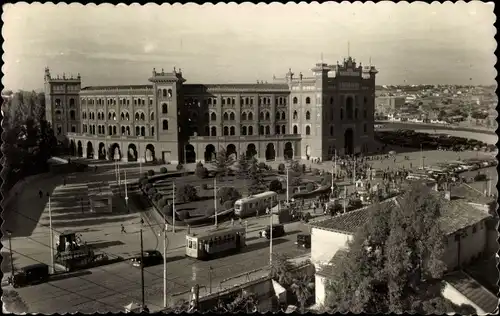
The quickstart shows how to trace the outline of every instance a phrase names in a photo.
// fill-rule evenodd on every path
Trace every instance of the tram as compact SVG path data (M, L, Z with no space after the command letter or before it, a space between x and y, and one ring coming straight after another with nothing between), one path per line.
M234 227L216 229L196 234L193 233L186 235L186 256L202 260L206 260L232 253L238 252L246 246L246 228L239 225Z
M241 218L258 214L263 214L267 208L271 209L278 204L278 194L272 191L268 191L262 193L243 198L236 201L234 207L235 215Z

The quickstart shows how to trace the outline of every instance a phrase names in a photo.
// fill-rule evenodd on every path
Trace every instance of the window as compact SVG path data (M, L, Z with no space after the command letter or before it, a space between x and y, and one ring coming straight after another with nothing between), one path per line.
M71 126L71 131L72 133L76 133L76 126L74 125Z
M259 117L260 120L264 120L264 112L260 112Z
M334 136L334 126L330 126L330 136Z
M297 104L298 102L298 101L297 97L294 97L293 100L293 104Z
M151 136L154 136L155 134L155 129L153 125L151 128Z
M135 115L135 121L138 121L140 117L139 113L137 112Z
M227 112L226 111L223 115L223 120L225 121L229 120L229 116Z
M368 110L364 109L363 114L364 119L367 119L367 111Z
M343 109L340 109L340 120L343 120L344 114Z
M69 106L72 107L76 106L75 105L75 100L76 99L70 98L69 102Z
M58 135L62 134L62 126L58 125L60 126L57 126L57 131Z
M250 112L248 114L248 120L251 121L253 120L253 114L254 113Z
M130 135L130 128L128 125L126 128L126 133L129 137Z
M117 127L115 126L113 126L113 135L116 135L117 133Z
M275 134L280 134L280 132L281 130L279 125L276 125L275 128Z
M266 126L265 131L266 131L266 135L270 135L270 126Z
M154 112L151 112L150 115L150 120L153 121L154 121Z
M264 126L260 125L259 129L259 133L260 135L264 135Z
M235 134L235 128L236 127L232 126L230 128L230 135L234 136Z
M163 97L167 97L167 90L165 89L162 90Z
M235 120L235 115L232 111L230 114L230 120L233 121Z
M366 96L364 98L364 104L366 105L368 102L368 100Z
M247 127L245 126L243 126L241 130L241 134L244 135L248 134L247 133Z
M295 121L298 117L298 115L297 111L294 111L293 114L293 118Z
M279 120L281 116L280 112L278 112L280 111L276 112L275 117L276 120Z
M125 135L126 129L125 131L125 126L121 126L121 135Z
M334 101L333 97L331 97L330 100L330 104L333 105Z
M163 114L167 114L168 112L168 105L165 103L163 103L162 106L162 112Z
M70 120L75 120L76 118L75 111L71 110L70 113Z
M217 131L216 127L211 127L211 134L209 135L213 136L217 136Z
M223 97L221 100L221 104L224 105L225 105L225 100Z
M112 126L108 126L108 134L111 135L113 134L113 131Z
M211 114L211 121L216 121L217 116L213 111Z
M172 97L172 93L173 93L172 89L168 89L168 97L171 98Z
M286 115L284 111L281 113L281 120L286 120Z
M127 121L131 120L130 119L130 117L128 111L125 115Z
M145 127L143 127L145 126L141 127L141 136L146 136L145 133Z
M309 111L307 111L306 114L306 120L310 120L311 116Z
M163 123L163 130L168 130L168 121L167 120L163 120L162 125Z
M245 99L245 105L248 105L249 103L249 99L247 96Z
M223 129L223 134L224 136L228 136L229 134L229 129L226 125Z
M60 99L56 99L55 101L55 105L56 107L60 107L61 105L61 100Z
M311 101L310 97L306 97L305 103L308 104L312 103L311 102Z
M286 126L284 125L282 125L281 130L281 134L286 134Z
M149 105L153 105L153 99L148 99L149 101Z
M285 98L283 98L283 105L287 105L287 99Z
M268 112L266 112L265 118L266 120L270 120L270 113Z
M247 119L247 115L244 111L244 113L242 113L241 118L242 121L246 121Z
M145 121L145 114L143 113L140 114L140 119L143 121Z
M230 98L227 98L227 105L233 104L232 103Z
M366 134L367 132L367 126L366 122L363 126L364 133Z
M293 134L298 134L298 127L299 126L295 125L293 127Z
M309 126L310 125L306 126L306 135L310 135L311 131L311 127Z
M135 136L139 136L140 134L140 127L138 126L136 126L135 131Z
M357 119L358 119L358 109L356 108L354 112L354 118Z

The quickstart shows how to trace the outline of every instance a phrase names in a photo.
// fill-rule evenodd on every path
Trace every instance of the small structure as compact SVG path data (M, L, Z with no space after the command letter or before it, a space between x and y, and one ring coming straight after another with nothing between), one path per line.
M134 302L133 302L129 304L125 306L124 305L125 311L125 313L141 313L142 311L142 309L140 305Z
M109 184L101 183L96 183L92 184L87 184L90 207L91 212L102 213L112 213L112 205L113 193L111 188Z

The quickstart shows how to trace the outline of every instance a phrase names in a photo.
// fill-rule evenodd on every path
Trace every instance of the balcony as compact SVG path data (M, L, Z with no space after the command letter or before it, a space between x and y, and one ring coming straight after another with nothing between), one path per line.
M279 134L277 135L262 135L240 136L190 136L189 141L192 142L215 142L220 141L224 142L237 141L260 141L283 140L300 140L301 136L297 134Z

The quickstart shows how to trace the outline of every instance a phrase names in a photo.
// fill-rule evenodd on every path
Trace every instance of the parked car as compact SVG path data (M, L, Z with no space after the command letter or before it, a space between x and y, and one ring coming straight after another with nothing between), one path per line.
M14 288L27 286L41 283L46 282L49 278L49 266L45 264L39 263L41 264L35 264L27 266L22 268L17 272L15 272L13 276L9 277L8 281Z
M143 252L144 265L143 266L145 267L157 265L162 263L163 261L163 257L161 253L159 251L155 250L147 250ZM135 256L135 257L131 259L131 262L134 267L140 267L141 265L141 257L140 253Z
M309 234L300 234L298 235L297 236L297 240L295 244L299 247L307 248L311 248L311 235Z
M280 224L275 224L273 225L272 226L272 235L273 239L276 238L281 237L285 235L284 225ZM267 226L265 229L259 232L259 236L262 238L266 237L264 238L270 239L271 237L271 231L270 226Z

